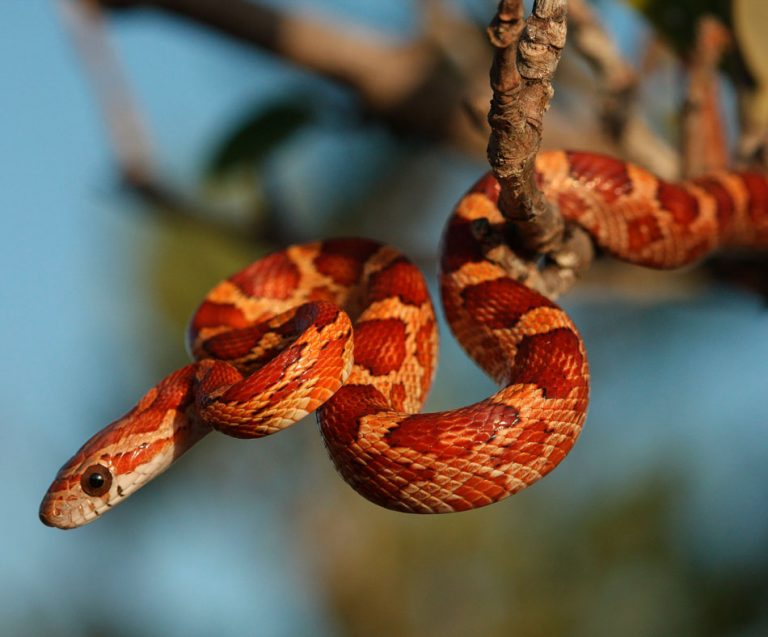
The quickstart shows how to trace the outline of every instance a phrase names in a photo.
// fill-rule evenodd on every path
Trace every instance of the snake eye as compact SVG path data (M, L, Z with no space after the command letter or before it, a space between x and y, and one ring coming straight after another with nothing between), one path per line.
M108 468L100 464L96 464L88 467L83 474L80 481L81 487L86 494L93 496L100 496L109 491L112 483L112 475Z

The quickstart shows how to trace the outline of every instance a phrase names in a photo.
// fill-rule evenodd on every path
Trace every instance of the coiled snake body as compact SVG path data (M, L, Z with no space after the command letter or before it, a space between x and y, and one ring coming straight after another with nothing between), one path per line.
M505 224L497 207L498 183L486 175L463 197L448 222L443 240L440 283L445 316L461 345L503 388L484 401L448 412L419 414L434 375L437 351L436 319L425 281L413 264L392 248L366 239L341 239L293 246L257 261L212 289L192 318L187 341L196 361L166 377L146 394L131 411L92 437L59 472L41 504L41 520L52 526L71 528L90 522L157 475L212 428L243 439L263 436L284 428L316 409L322 435L339 473L363 496L390 509L422 513L459 511L491 504L533 483L553 469L571 449L583 426L588 402L589 372L583 343L572 321L557 305L509 276L503 266L489 257L476 233L477 223L501 230ZM568 219L586 229L600 248L620 259L660 269L688 264L721 246L768 246L768 181L759 174L722 173L678 184L668 184L636 166L593 153L541 152L536 162L538 185Z

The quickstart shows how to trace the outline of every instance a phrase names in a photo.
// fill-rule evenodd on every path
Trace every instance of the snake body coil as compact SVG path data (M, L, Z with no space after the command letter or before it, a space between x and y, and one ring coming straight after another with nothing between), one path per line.
M446 318L465 351L503 387L488 399L453 411L419 414L435 372L437 349L436 319L425 281L416 267L394 249L366 239L341 239L293 246L257 261L212 289L191 320L188 341L196 362L174 372L149 391L130 412L93 436L59 472L41 504L41 520L52 526L71 528L90 522L157 475L212 428L245 439L277 432L315 410L328 451L343 478L365 497L387 508L420 513L459 511L488 505L516 492L547 474L565 457L581 431L588 403L589 373L583 342L567 314L554 303L510 277L501 265L489 258L475 232L478 222L503 232L504 221L497 207L498 185L490 174L476 183L458 204L444 231L440 284ZM538 184L546 196L558 204L565 217L588 231L598 246L619 259L651 267L670 268L687 264L722 246L768 246L768 180L755 173L723 173L672 185L633 165L599 155L558 151L540 154L536 163Z

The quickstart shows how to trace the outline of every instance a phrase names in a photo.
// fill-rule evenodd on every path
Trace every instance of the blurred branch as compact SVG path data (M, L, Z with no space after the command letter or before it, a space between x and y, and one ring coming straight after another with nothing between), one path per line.
M623 157L644 166L664 178L674 179L679 173L679 159L677 153L651 130L644 120L637 115L635 108L638 85L638 76L633 66L623 58L614 40L604 28L591 8L584 0L570 0L568 10L572 44L592 68L596 76L601 100L599 117L603 129Z
M242 224L227 221L224 216L193 200L169 186L157 174L152 155L150 139L122 68L110 42L99 2L94 0L65 0L59 4L65 24L68 28L100 107L108 131L117 168L122 184L167 218L179 219L241 239L244 231Z
M551 267L543 269L541 282L527 281L547 295L555 296L571 286L577 274L590 265L592 254L591 241L579 228L566 228L556 203L547 201L536 185L534 161L540 148L544 115L554 91L551 84L566 38L566 0L535 0L530 17L524 22L522 0L502 0L488 31L489 39L496 50L491 73L491 84L493 91L489 121L492 130L488 147L489 163L500 184L499 208L512 227L519 242L515 249L533 260L536 254L546 253ZM488 228L479 228L489 246L498 243ZM517 271L520 264L513 259L505 265L510 271Z
M729 156L720 106L719 78L718 69L722 56L731 43L729 30L718 20L711 16L703 16L697 26L696 43L689 64L689 83L685 102L683 106L681 128L681 144L683 163L683 175L688 178L726 168L729 164Z
M58 3L62 14L84 67L103 115L114 155L126 180L130 182L142 182L148 179L153 171L152 153L148 135L124 73L110 43L104 24L104 16L98 3L86 0L74 2L68 1Z
M464 88L461 79L437 48L426 39L400 44L382 38L376 34L287 12L244 0L96 0L102 7L115 11L143 8L155 9L183 18L279 56L296 65L339 82L353 89L367 110L399 132L451 143L465 150L477 152L482 146L483 135L474 128L463 106Z

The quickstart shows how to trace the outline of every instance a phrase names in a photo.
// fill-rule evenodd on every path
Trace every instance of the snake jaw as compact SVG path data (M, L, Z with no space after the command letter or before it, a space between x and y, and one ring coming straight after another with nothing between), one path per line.
M46 494L40 506L39 515L41 521L48 526L64 529L70 529L82 526L98 518L102 513L118 503L127 496L117 477L113 478L112 484L109 491L100 496L90 496L83 491L78 477L89 464L79 470L71 471L66 464L59 473Z
M167 469L178 457L209 432L210 428L188 413L189 409L168 409L152 431L140 431L125 425L132 413L106 427L91 438L60 470L43 498L39 512L40 520L48 526L64 529L77 528L93 521L128 498L132 494ZM102 493L92 494L86 492L88 471L97 465L109 472L110 487ZM155 439L151 444L147 439Z

